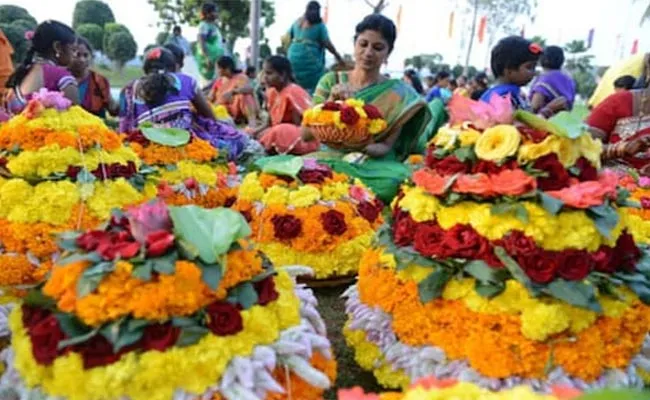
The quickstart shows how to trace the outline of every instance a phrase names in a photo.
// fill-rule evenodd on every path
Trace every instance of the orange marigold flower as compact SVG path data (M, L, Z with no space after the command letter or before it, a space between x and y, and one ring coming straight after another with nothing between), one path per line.
M0 286L11 286L32 283L34 283L34 277L33 275L36 269L34 265L30 263L30 262L26 256L21 254L2 254L0 257Z

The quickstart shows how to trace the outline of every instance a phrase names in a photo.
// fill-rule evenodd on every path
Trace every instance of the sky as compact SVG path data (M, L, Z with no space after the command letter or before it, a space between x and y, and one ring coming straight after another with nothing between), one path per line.
M538 0L535 22L531 23L527 18L520 16L515 24L518 32L523 25L527 37L538 35L547 38L547 44L564 44L573 39L586 40L590 29L595 29L592 52L598 65L609 65L629 55L635 38L639 41L639 52L650 51L650 21L641 27L640 18L647 1L623 0ZM404 59L416 54L441 53L448 64L464 63L472 15L463 15L463 6L467 0L388 0L389 5L383 14L396 20L400 4L402 8L401 25L394 51L389 60L387 70L402 70ZM364 0L320 0L322 5L329 4L328 25L331 40L341 54L352 54L352 40L355 25L371 11ZM114 12L117 22L124 24L131 30L141 50L147 45L153 42L158 31L157 16L146 0L106 0ZM56 19L71 25L73 11L76 0L4 0L3 3L24 6L37 20ZM265 31L273 49L278 46L281 37L302 13L308 0L275 0L276 23ZM487 66L489 61L489 50L487 41L481 44L475 41L470 60L471 64L481 68ZM250 41L243 39L236 44L236 51L244 54ZM449 38L449 15L456 9L453 33ZM185 27L185 36L191 40L196 36L196 29Z

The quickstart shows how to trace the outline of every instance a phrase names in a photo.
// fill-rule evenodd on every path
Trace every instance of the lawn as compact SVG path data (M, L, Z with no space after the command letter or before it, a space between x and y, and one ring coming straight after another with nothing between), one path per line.
M121 71L104 65L98 65L94 67L97 72L104 76L109 80L111 87L120 89L124 87L128 83L135 79L140 78L143 74L142 69L137 67L129 66L124 67Z

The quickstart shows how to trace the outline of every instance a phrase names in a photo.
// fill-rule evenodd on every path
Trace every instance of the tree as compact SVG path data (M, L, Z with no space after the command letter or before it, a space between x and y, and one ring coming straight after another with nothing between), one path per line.
M78 2L75 6L73 14L73 28L76 28L81 25L91 23L104 27L106 24L115 22L114 15L109 5L101 1L95 0L83 0Z
M115 34L120 33L125 33L132 37L131 33L127 27L121 24L117 23L109 23L104 26L104 33L102 43L103 41L103 48L106 52L107 47L111 37Z
M577 92L584 97L589 97L593 92L597 85L595 77L595 71L591 63L593 59L592 55L586 54L588 50L583 40L573 40L565 45L565 50L568 54L567 60L565 66L567 70L572 76L576 83Z
M543 48L547 46L547 44L546 39L538 35L533 37L530 40L531 42L539 44Z
M247 37L250 35L249 26L250 0L215 0L214 2L220 11L218 21L219 27L226 41L228 48L232 50L237 39L243 37ZM147 0L158 13L162 24L168 31L174 24L185 23L195 25L199 23L199 11L206 0ZM262 0L261 14L263 22L262 29L273 24L275 20L275 9L273 3L268 0ZM259 39L264 40L263 30Z
M36 19L30 15L28 11L22 7L10 5L2 5L0 8L0 23L5 23L10 24L19 20L25 20L32 24L31 25L35 27L37 23Z
M137 45L131 34L127 32L118 32L111 35L105 47L105 52L109 59L115 63L120 71L125 64L136 56L137 52Z
M443 56L437 52L432 54L423 54L414 56L410 58L407 58L404 62L405 67L409 65L418 70L426 67L432 71L439 69L439 65L443 62Z
M372 8L373 9L373 13L377 14L381 14L384 9L388 6L388 1L386 0L378 0L372 1L368 0L364 0L366 4Z
M77 27L76 31L78 35L86 39L90 44L94 50L99 51L103 51L103 43L104 29L100 26L96 24L89 24L83 24Z
M169 38L170 35L169 32L165 31L163 32L159 32L156 37L156 44L159 46L161 46L165 44Z

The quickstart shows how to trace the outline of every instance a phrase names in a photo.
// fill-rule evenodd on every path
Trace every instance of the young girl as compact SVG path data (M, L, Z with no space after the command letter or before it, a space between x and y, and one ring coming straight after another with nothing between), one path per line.
M259 136L262 144L269 153L288 154L295 154L300 155L318 151L319 145L318 141L304 142L301 138L301 124L303 112L312 106L312 99L305 90L294 82L291 64L287 58L280 56L271 56L264 62L263 71L265 83L267 88L266 95L270 119L268 123L253 130L253 136Z
M237 159L244 151L251 141L247 135L238 131L233 127L215 120L212 109L193 78L183 74L174 72L176 68L175 59L172 53L161 47L156 47L148 52L145 57L144 70L146 75L124 88L120 96L120 132L129 132L141 124L147 122L188 130L202 139L207 140L214 146L227 151L230 159Z
M49 20L39 24L31 39L31 45L23 62L10 77L5 85L8 89L7 102L7 109L14 114L21 112L27 104L31 94L45 88L51 91L60 91L75 104L79 102L77 83L75 79L66 68L71 62L77 38L74 31L66 25L56 21Z
M119 105L112 97L110 91L110 83L105 77L91 69L93 54L93 50L90 44L86 39L79 37L77 40L77 47L70 66L70 70L77 81L78 86L80 105L89 112L102 118L106 118L106 113L116 116L119 110Z

